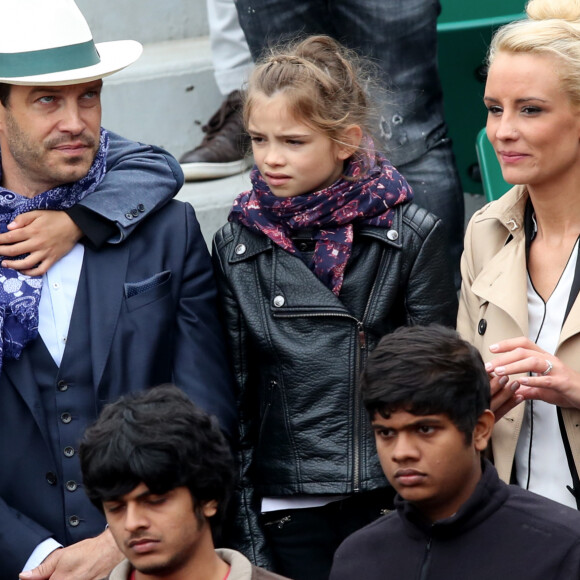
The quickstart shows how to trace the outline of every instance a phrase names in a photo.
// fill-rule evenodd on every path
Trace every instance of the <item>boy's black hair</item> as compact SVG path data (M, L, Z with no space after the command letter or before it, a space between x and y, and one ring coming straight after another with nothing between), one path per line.
M461 432L465 433L467 445L471 442L472 433L478 418L490 405L490 392L489 379L481 356L475 347L460 338L454 330L437 325L403 327L382 338L375 350L371 353L361 379L361 388L364 404L372 420L377 412L387 419L394 411L403 410L416 415L446 414Z
M202 509L204 502L217 500L217 514L210 519L214 532L221 523L232 488L234 477L233 459L227 442L216 421L192 403L182 391L173 385L164 385L123 397L116 402L106 406L97 420L85 433L79 451L85 491L94 505L103 512L102 502L121 498L143 482L152 493L162 494L181 486L187 487L191 494L197 519L203 521Z

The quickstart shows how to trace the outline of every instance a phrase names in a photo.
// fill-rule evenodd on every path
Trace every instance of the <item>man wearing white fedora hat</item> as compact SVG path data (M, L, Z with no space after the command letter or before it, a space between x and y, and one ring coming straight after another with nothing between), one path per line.
M26 213L52 209L54 214L81 206L118 224L118 238L126 237L135 221L141 224L122 244L106 244L98 250L89 245L74 244L70 252L50 265L43 277L23 274L37 269L29 262L22 271L0 266L0 580L17 578L93 580L105 576L122 557L99 511L85 498L77 455L79 438L104 405L124 394L172 381L201 407L217 416L225 433L233 432L235 406L215 300L216 296L209 256L191 206L172 200L144 220L140 219L161 204L162 193L147 197L146 190L171 183L156 178L158 172L172 172L174 160L101 129L101 78L134 62L142 51L134 40L95 44L85 20L72 0L0 0L0 233ZM31 251L20 242L13 247ZM127 223L115 215L122 211Z

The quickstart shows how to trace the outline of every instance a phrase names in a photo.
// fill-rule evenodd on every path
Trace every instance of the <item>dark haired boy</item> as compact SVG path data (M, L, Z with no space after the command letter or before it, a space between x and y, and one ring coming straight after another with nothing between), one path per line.
M481 457L491 435L495 417L490 410L489 380L478 351L450 329L434 326L402 328L383 338L369 358L362 380L362 396L373 426L378 454L385 474L397 492L394 511L350 536L339 548L334 559L330 580L366 579L496 580L525 578L529 580L566 580L580 578L580 514L572 509L501 481L491 463Z
M109 580L190 580L196 578L207 580L284 580L279 576L255 567L240 552L224 549L215 550L212 533L221 523L234 479L233 460L227 443L216 422L192 403L182 391L171 385L163 385L132 396L124 397L105 408L96 423L86 431L79 451L85 491L93 503L105 514L109 528L119 548L127 558L110 573Z

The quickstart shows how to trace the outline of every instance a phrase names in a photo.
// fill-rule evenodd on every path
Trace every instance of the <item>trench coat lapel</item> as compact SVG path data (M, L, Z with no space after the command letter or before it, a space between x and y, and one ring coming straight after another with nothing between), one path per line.
M527 293L527 275L525 249L525 245L522 232L518 237L505 245L483 268L472 284L472 291L484 301L487 301L504 311L515 321L524 336L528 335L528 310L526 297Z
M567 339L576 335L580 334L580 294L576 298L573 305L563 326L560 336L560 344L564 343ZM576 267L580 267L580 263Z

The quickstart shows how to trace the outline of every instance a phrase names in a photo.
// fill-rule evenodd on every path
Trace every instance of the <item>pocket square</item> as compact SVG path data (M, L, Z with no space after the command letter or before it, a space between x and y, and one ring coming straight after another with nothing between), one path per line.
M152 276L144 280L136 282L128 282L124 284L124 289L125 297L129 298L148 291L162 284L171 278L171 271L163 271Z

